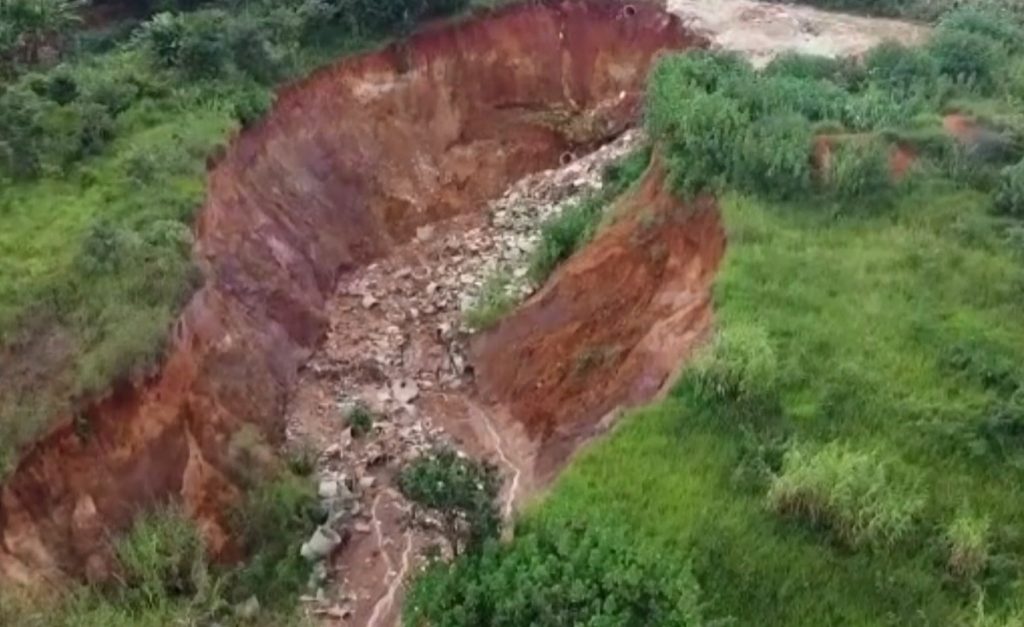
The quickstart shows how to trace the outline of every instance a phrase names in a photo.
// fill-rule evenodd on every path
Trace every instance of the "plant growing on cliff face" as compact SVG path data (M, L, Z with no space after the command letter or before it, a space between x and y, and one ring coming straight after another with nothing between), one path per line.
M505 270L500 270L487 278L484 283L471 306L464 313L464 319L467 325L474 330L479 331L486 330L494 326L516 305L517 297L513 291L512 278Z
M203 543L196 526L179 510L170 507L145 516L138 520L127 535L116 543L116 554L121 567L121 595L126 602L142 607L154 607L176 598L188 598L197 595L209 582L209 574Z
M437 449L415 460L401 472L398 483L402 493L413 502L416 509L414 516L424 523L423 509L433 511L440 519L441 531L457 556L464 551L479 549L488 538L495 537L499 531L500 519L496 501L501 484L496 468L489 464L477 462L450 449Z

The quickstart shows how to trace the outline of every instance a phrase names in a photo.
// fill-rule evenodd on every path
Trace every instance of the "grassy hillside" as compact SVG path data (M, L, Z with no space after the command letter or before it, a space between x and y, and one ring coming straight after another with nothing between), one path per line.
M664 60L651 78L647 125L669 167L674 190L681 195L718 194L730 244L714 288L717 336L691 365L667 401L633 412L610 437L591 446L519 522L516 541L430 570L416 585L406 616L445 625L482 625L566 624L544 608L566 604L584 624L650 624L648 603L601 605L616 585L574 570L551 581L551 567L565 558L544 540L583 526L605 539L591 559L600 563L606 550L652 554L677 585L699 584L700 611L656 620L655 624L826 625L1019 625L1023 620L1024 494L1024 180L1020 25L1004 15L967 10L947 16L928 47L916 50L885 44L860 63L786 56L759 73L726 54L693 54ZM979 114L986 130L954 141L941 126L943 113ZM903 178L890 173L896 153L915 162ZM667 582L652 576L649 590L664 590ZM516 579L505 572L520 563Z

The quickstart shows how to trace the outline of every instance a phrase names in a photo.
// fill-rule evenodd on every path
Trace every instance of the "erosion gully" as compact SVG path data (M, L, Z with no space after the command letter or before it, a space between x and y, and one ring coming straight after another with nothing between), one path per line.
M608 0L549 0L514 5L451 24L437 24L379 52L345 59L283 89L267 119L241 133L210 164L208 196L195 228L195 249L205 280L177 320L162 369L142 381L126 381L58 425L28 451L0 493L0 581L34 585L80 578L101 582L114 570L108 538L129 526L138 512L167 501L181 501L216 555L227 560L240 554L226 521L244 473L233 453L238 433L255 428L269 449L309 442L319 450L320 496L346 503L336 539L318 566L317 586L303 604L311 615L363 625L395 624L404 583L439 534L409 524L409 506L392 481L404 463L439 443L495 463L505 479L500 508L507 519L534 490L548 482L584 442L611 426L620 409L658 395L711 325L710 285L726 244L712 198L684 205L665 191L664 171L656 155L644 178L607 210L606 225L587 248L564 264L544 286L530 285L522 268L540 223L575 193L598 185L600 167L637 144L636 133L622 135L638 118L647 71L662 52L728 44L728 32L790 22L791 9L745 1L739 14L715 3L673 0L669 8L688 13L686 21L655 3ZM468 334L460 312L499 266L510 272L523 303L490 331ZM854 28L840 18L796 17L804 41L836 40L851 48ZM354 439L342 417L355 402L367 403L379 417L372 434ZM763 36L749 55L762 55Z

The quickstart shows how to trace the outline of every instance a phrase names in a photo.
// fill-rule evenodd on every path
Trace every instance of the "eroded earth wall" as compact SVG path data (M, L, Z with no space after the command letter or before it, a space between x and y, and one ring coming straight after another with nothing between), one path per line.
M213 550L229 554L232 547L223 516L237 495L232 440L242 425L256 425L271 443L282 438L282 412L298 369L323 335L325 299L340 274L369 261L412 234L418 225L477 208L523 174L556 164L562 153L607 139L636 119L647 69L658 51L707 45L706 39L686 32L678 18L646 3L560 1L518 5L454 25L438 25L381 51L341 61L284 90L266 120L240 134L211 167L207 200L196 226L196 251L206 280L176 322L164 368L148 381L121 383L104 398L64 421L26 453L0 494L0 580L23 582L59 579L70 574L102 579L111 569L108 538L128 525L139 511L160 502L178 499L200 524Z

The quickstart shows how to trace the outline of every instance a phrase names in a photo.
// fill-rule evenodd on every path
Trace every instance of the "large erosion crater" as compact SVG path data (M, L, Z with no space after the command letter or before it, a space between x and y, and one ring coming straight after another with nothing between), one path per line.
M600 144L636 121L648 68L659 51L708 45L706 40L685 30L679 19L650 4L567 0L517 5L454 25L438 25L381 51L346 59L282 90L274 109L263 122L239 134L210 168L207 202L195 227L196 253L206 279L173 328L168 355L159 373L145 381L120 383L105 397L61 424L24 454L0 499L0 579L29 583L75 575L99 578L110 570L109 539L143 509L168 500L179 500L199 523L214 552L231 551L223 513L237 495L230 441L243 425L255 425L273 443L284 439L284 413L300 368L324 336L328 319L325 308L339 278L389 253L415 234L417 227L478 209L521 176L556 164L563 155ZM498 399L524 393L525 369L488 388ZM668 254L634 265L635 272L672 272L677 256ZM527 353L544 342L512 324L506 330ZM543 308L555 296L542 297L533 318L541 329L559 315ZM638 327L629 336L658 341ZM587 406L589 411L609 409L604 400ZM642 298L657 300L662 292L646 289ZM529 412L527 405L515 406L513 414ZM537 401L555 403L557 393ZM670 233L666 246L680 239ZM615 280L628 285L629 274Z

